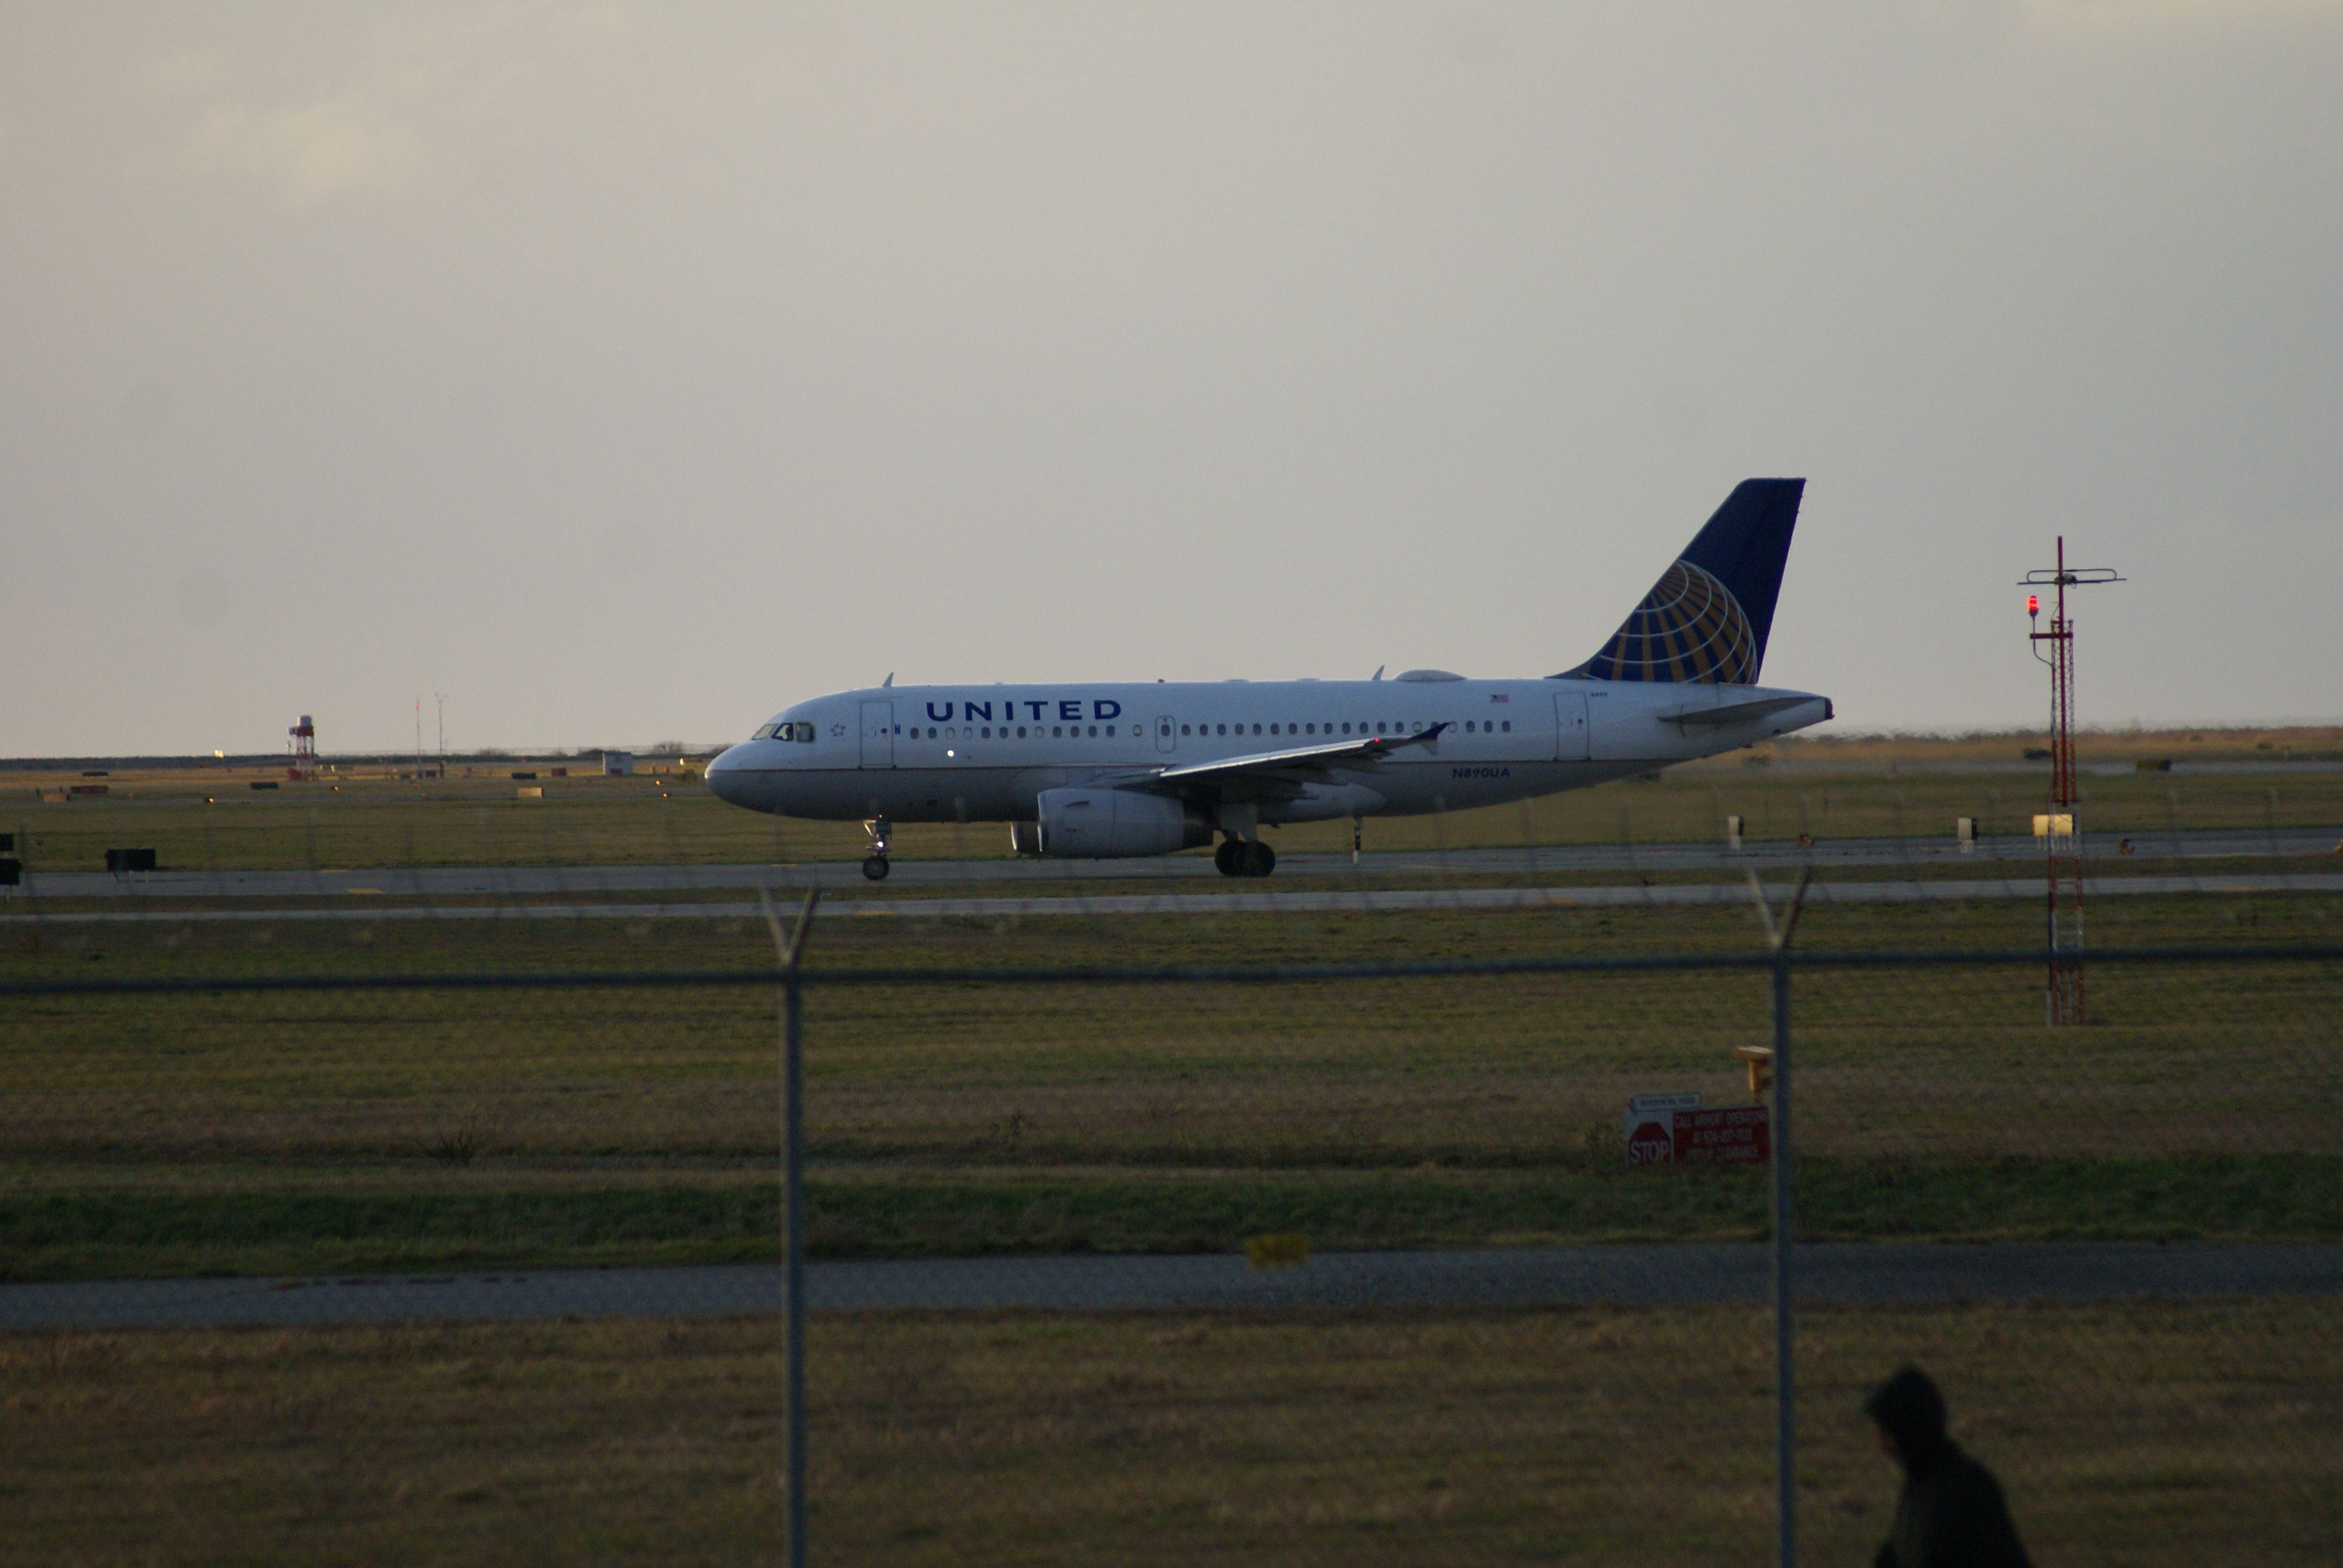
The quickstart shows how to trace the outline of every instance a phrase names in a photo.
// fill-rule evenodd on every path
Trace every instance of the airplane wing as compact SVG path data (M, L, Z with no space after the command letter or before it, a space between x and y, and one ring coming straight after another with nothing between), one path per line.
M1452 723L1444 721L1406 736L1374 736L1327 744L1252 754L1100 781L1120 788L1141 789L1161 794L1182 795L1210 788L1227 797L1276 799L1298 795L1307 785L1328 779L1335 769L1373 772L1384 759L1411 749L1427 749Z

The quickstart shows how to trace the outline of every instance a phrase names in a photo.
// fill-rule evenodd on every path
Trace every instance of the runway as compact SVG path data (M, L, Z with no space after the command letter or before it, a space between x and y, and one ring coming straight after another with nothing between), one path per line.
M816 1262L809 1267L809 1305L820 1312L1030 1310L1081 1312L1361 1310L1615 1304L1672 1305L1762 1301L1769 1292L1768 1251L1761 1243L1326 1253L1292 1269L1253 1269L1242 1255L1072 1256ZM128 1281L0 1285L0 1330L166 1329L767 1314L779 1311L782 1276L777 1264L687 1268L510 1271L428 1277ZM2343 1294L2343 1244L1820 1244L1796 1249L1797 1295L1814 1302L1944 1302Z
M1250 881L1209 893L1166 892L944 898L832 898L818 906L820 918L1021 920L1031 918L1170 917L1627 908L1675 908L1747 904L1750 896L1745 881L1641 885L1259 890ZM58 926L305 922L616 920L643 922L757 917L757 904L738 899L718 901L659 903L553 902L327 907L74 910L0 914L0 926ZM2046 886L2037 878L1994 879L1816 881L1807 892L1808 903L1840 905L1939 903L2044 899ZM2145 876L2087 879L2089 899L2144 896L2343 893L2343 873L2190 876Z
M866 887L856 860L789 864L558 866L273 870L29 871L15 900L217 900L374 896L416 900L488 897L556 898L625 893ZM2040 839L2008 835L1981 840L1974 850L1963 851L1948 839L1852 839L1802 847L1792 841L1753 842L1739 850L1715 844L1569 846L1366 853L1354 867L1347 853L1281 855L1280 879L1432 879L1470 876L1704 870L1777 874L1801 868L1990 864L2039 865L2044 853ZM1208 855L1093 861L1007 859L895 860L888 887L1001 883L1039 884L1220 879ZM2333 856L2343 827L2142 834L2130 840L2138 858L2185 859ZM2115 857L2121 841L2114 835L2086 835L2092 855Z

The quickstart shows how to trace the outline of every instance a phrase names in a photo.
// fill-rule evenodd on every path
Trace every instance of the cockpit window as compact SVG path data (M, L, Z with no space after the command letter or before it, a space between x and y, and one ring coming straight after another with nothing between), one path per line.
M757 729L751 739L759 740L772 739L785 727L779 724L769 724Z
M789 732L784 737L799 743L811 744L816 740L816 727L811 721L796 721L794 725L782 727L784 730Z

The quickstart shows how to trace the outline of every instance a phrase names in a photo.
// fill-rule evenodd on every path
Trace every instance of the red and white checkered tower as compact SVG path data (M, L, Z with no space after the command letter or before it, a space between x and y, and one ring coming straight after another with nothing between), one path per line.
M2049 645L2047 657L2037 646L2035 656L2051 669L2051 749L2053 765L2050 811L2046 821L2047 979L2045 1020L2049 1026L2081 1024L2085 1020L2083 889L2084 841L2077 813L2074 725L2074 627L2064 602L2067 588L2124 581L2112 568L2068 568L2064 562L2064 536L2058 536L2055 568L2030 570L2019 586L2056 588L2052 628L2029 632L2030 642ZM2029 593L2026 603L2030 624L2038 625L2039 595Z
M314 725L310 715L303 714L296 726L288 728L288 735L291 739L291 757L288 765L288 778L295 780L315 779L317 769Z

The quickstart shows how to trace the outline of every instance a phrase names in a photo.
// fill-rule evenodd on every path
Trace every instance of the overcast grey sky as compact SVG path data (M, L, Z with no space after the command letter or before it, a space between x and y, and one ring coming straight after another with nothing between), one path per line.
M789 699L878 681L1345 676L1429 664L1482 676L1549 674L1587 655L1741 477L1810 478L1765 675L1835 696L1845 729L2034 722L2046 705L2014 580L2066 532L2075 556L2132 578L2082 604L2081 710L2095 723L2343 715L2343 5L2313 3L877 6L470 4L449 7L0 5L0 754L268 749L308 710L327 752L406 745L416 696L447 691L450 745L567 746L738 737Z

